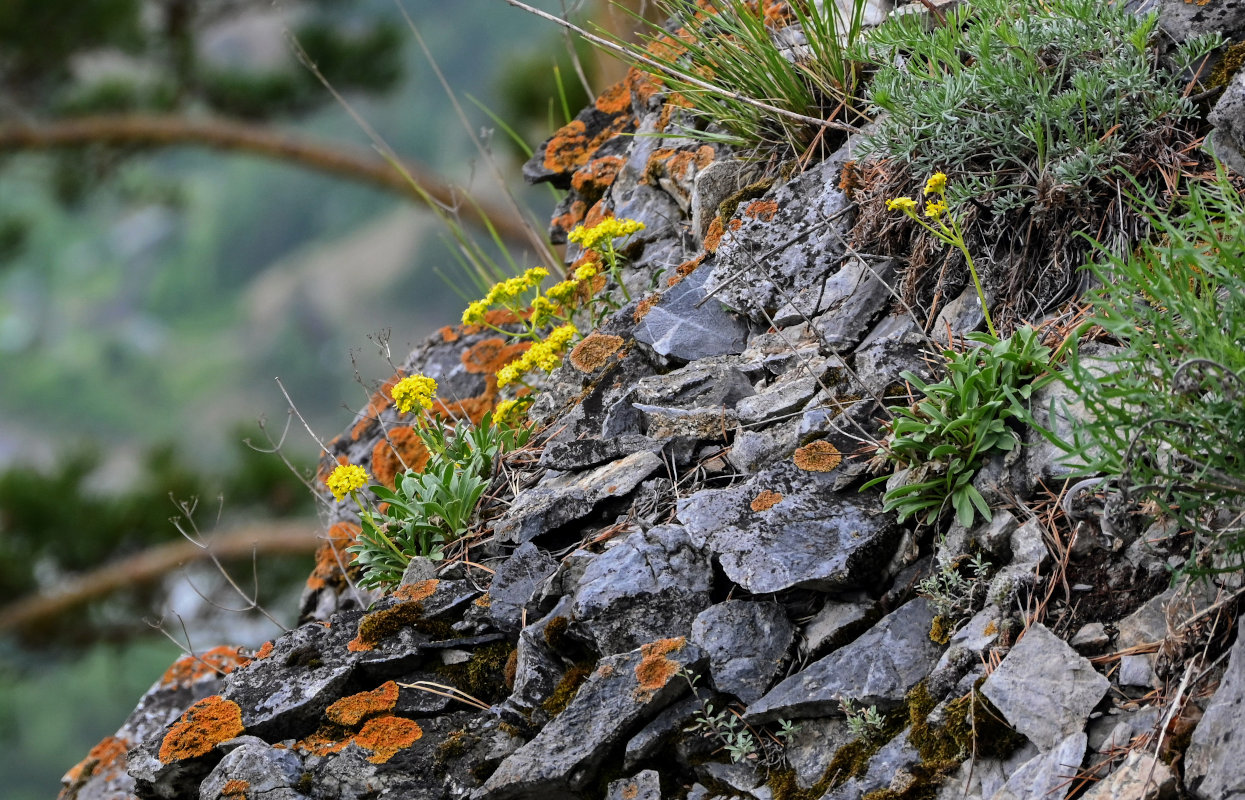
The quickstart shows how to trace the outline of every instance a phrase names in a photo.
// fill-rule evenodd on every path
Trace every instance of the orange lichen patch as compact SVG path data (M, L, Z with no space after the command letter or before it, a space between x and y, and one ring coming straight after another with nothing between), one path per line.
M697 269L708 256L708 252L703 252L694 258L684 262L677 267L674 275L667 279L667 286L674 286Z
M312 755L321 756L339 752L346 747L350 740L348 736L336 725L323 725L315 732L303 739L295 743L294 748Z
M758 219L765 222L772 221L778 210L778 205L776 201L770 200L757 200L750 203L745 207L744 212L745 216Z
M263 660L270 656L274 648L273 642L270 640L264 643L256 652L253 657L254 660Z
M460 332L453 326L446 325L439 329L439 332L444 342L449 343L455 343L460 337Z
M250 787L249 781L240 779L231 779L222 788L220 794L221 798L239 798L245 800L247 791Z
M391 679L375 690L359 693L341 698L330 705L326 710L325 715L331 721L342 726L354 728L366 719L391 710L395 707L399 696L399 686Z
M657 304L661 298L660 293L654 293L640 301L633 313L633 320L637 325Z
M626 78L614 84L599 95L594 104L597 110L610 114L619 114L630 110L631 93Z
M830 472L842 462L842 455L833 444L824 440L817 440L797 449L794 454L794 461L797 467L803 470L813 472Z
M466 370L471 373L482 374L494 374L500 369L524 353L531 343L526 341L509 344L501 337L493 337L479 342L461 353L461 361Z
M625 163L625 159L619 156L604 156L592 160L573 174L571 182L572 189L587 197L597 199L613 184L619 171Z
M319 545L315 553L315 566L305 585L311 590L318 590L330 585L337 586L345 582L341 565L349 566L353 557L346 552L346 548L354 544L361 530L358 524L350 522L339 522L330 527L327 540Z
M645 105L661 88L645 73L633 66L629 68L625 79L634 100L639 106Z
M129 745L127 740L113 736L108 736L92 748L84 759L69 770L62 780L64 783L71 784L83 781L95 775L103 774L113 768L123 769Z
M360 421L355 425L351 432L352 441L357 441L375 421L378 416L392 404L391 392L394 386L405 377L404 371L398 371L381 385L380 389L372 395Z
M474 606L482 608L489 608L491 605L491 599L490 594L486 593L477 598L473 603Z
M550 172L563 173L572 172L587 163L595 151L606 141L624 130L633 121L629 115L620 115L612 120L603 128L593 136L589 136L585 123L580 120L575 120L556 131L546 145L544 165Z
M998 626L996 620L991 620L983 629L983 634L988 636L998 632Z
M191 655L182 656L165 672L161 680L161 685L166 686L175 685L188 686L205 677L225 675L249 662L250 658L242 654L240 647L220 646L207 651L197 656Z
M783 494L766 489L761 491L751 502L750 507L754 512L761 512L769 509L781 502L783 498Z
M399 751L409 747L422 737L423 731L415 721L403 717L385 716L369 720L353 738L354 742L361 747L373 751L373 755L368 758L369 762L376 764L386 763Z
M567 232L571 230L583 220L588 208L587 203L582 200L577 199L572 202L568 211L553 218L550 227Z
M503 669L503 678L507 689L513 690L517 673L518 649L514 648L508 657Z
M634 800L638 795L639 788L637 783L629 783L622 788L621 797L625 800Z
M241 708L235 703L224 699L216 694L196 702L184 713L178 722L171 726L163 739L158 755L160 761L166 764L176 761L203 756L208 753L218 744L241 735L245 730L242 721Z
M853 159L844 162L840 176L839 187L849 199L854 199L854 193L862 186L862 179L859 171L857 168L857 161Z
M405 426L389 428L387 436L379 440L373 448L371 464L372 472L377 481L390 489L394 489L397 475L409 469L419 472L423 470L430 458L428 450L413 428Z
M738 219L731 219L728 228L724 226L719 218L715 218L711 223L706 234L704 244L704 248L706 252L711 253L716 252L727 229L731 231L735 231L742 225L742 221Z
M605 364L609 357L618 351L624 343L623 339L618 336L593 332L577 344L570 352L569 361L579 371L586 374L591 373Z
M641 646L641 661L634 667L638 685L635 695L637 699L648 699L657 691L664 687L673 676L678 673L680 666L677 662L667 658L667 654L681 650L686 644L685 636L655 641Z
M703 169L713 162L715 155L715 149L708 145L703 145L695 150L681 150L665 164L666 171L670 176L680 180L688 179L695 170Z
M393 594L395 598L405 602L418 602L428 598L434 594L440 582L436 579L428 579L399 587Z

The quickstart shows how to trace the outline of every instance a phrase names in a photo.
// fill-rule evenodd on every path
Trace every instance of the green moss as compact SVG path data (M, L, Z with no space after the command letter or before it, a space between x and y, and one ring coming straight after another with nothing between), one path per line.
M457 688L483 701L492 703L499 702L508 694L505 684L505 666L514 647L510 642L497 642L476 649L469 660L461 664L443 665L437 668L436 672Z
M549 621L546 625L543 633L546 643L555 651L559 652L565 650L568 644L566 637L567 629L569 625L569 618L560 616Z
M542 703L542 707L551 717L560 714L572 701L581 686L591 674L596 665L591 662L580 662L570 667L565 673L549 697Z
M933 642L942 645L948 644L952 635L954 627L943 615L937 615L932 622L929 637Z
M1212 70L1205 83L1206 89L1216 89L1226 86L1245 64L1245 40L1229 46Z
M306 795L310 795L314 785L314 774L310 771L304 771L300 776L294 788L300 793Z
M902 707L885 713L883 727L871 736L857 738L840 747L817 782L807 789L800 789L794 771L787 769L776 769L771 772L766 784L772 791L774 800L817 800L851 778L862 776L867 770L870 761L883 746L903 730L908 719L907 709Z
M437 746L434 757L434 769L438 775L444 775L448 770L449 763L462 757L470 747L479 741L479 737L461 729L449 733L443 742Z
M762 197L775 183L775 177L768 177L748 185L727 197L718 207L717 215L723 226L727 225L734 216L740 204L746 201Z
M413 626L422 620L422 605L417 601L409 601L364 616L359 624L357 638L363 644L373 646L397 633L404 628Z

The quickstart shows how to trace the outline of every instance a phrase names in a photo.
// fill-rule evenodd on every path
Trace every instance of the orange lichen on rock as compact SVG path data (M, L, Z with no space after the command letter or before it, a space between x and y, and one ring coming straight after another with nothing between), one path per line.
M749 217L759 219L765 222L772 221L778 210L778 205L776 201L770 200L757 200L748 204L745 208L743 213Z
M551 222L551 228L557 230L568 232L580 223L584 218L588 208L588 204L582 200L576 199L571 204L568 210L564 213L553 218Z
M523 354L530 346L532 342L524 341L509 344L499 336L484 340L463 351L461 355L461 362L468 372L478 374L494 374L500 369Z
M330 527L327 539L318 546L315 555L315 565L306 583L307 589L316 590L332 585L337 586L345 583L342 566L349 567L353 556L346 552L346 548L354 544L361 530L355 522L339 522Z
M349 735L337 726L333 725L323 725L313 733L301 740L295 743L294 748L311 755L322 756L339 752L345 748L350 741Z
M705 236L704 245L705 252L711 253L716 252L726 231L735 231L742 225L742 221L738 219L731 219L728 226L724 226L719 218L715 218L710 224Z
M824 440L817 440L797 449L794 454L794 461L797 467L803 470L813 472L830 472L842 462L842 455L833 444Z
M753 500L750 505L751 509L755 512L759 512L767 510L778 504L783 498L783 494L767 489L761 491Z
M657 305L661 298L661 294L654 293L640 301L633 313L633 321L637 324L642 321L647 314Z
M447 325L439 329L439 332L442 338L445 343L455 343L460 337L460 332L455 326Z
M423 731L415 721L407 718L394 716L386 716L370 719L353 738L354 743L373 752L368 761L375 764L385 763L401 750L409 747L422 737Z
M374 690L362 692L339 699L327 708L325 714L330 721L343 726L352 728L369 718L392 710L396 705L399 695L399 686L391 679Z
M593 200L598 199L614 182L618 173L625 163L625 159L620 156L604 156L592 160L587 164L576 171L572 177L571 182L572 189Z
M247 791L250 787L249 781L240 779L232 779L225 783L221 790L220 795L223 798L238 798L245 800Z
M434 594L440 582L438 579L429 579L401 586L393 594L398 600L408 602L417 602L426 599Z
M593 332L578 343L570 352L569 361L579 371L586 374L592 373L606 363L609 357L618 351L624 343L623 337Z
M378 391L372 395L362 417L351 430L351 440L358 441L361 437L376 420L382 412L392 404L391 392L394 386L405 377L404 371L399 370L381 385Z
M686 644L685 636L654 641L641 646L641 659L634 669L638 684L635 694L637 700L645 701L665 686L674 675L678 673L680 666L677 662L667 658L667 654L681 650Z
M703 252L694 258L684 262L677 267L674 275L667 279L667 286L674 286L697 269L708 256L708 252Z
M273 642L270 640L264 643L256 652L253 657L254 660L263 660L270 656L274 648Z
M426 447L413 428L406 426L397 426L389 429L386 436L377 441L373 448L371 464L372 474L378 482L390 489L394 489L396 477L408 469L421 473L431 457Z
M359 621L357 636L347 644L347 649L352 652L370 651L381 641L422 620L423 609L420 600L408 600L366 615ZM411 588L431 585L435 591L436 579L413 584ZM415 591L416 596L424 589L419 589Z
M621 115L611 120L607 125L594 135L590 136L583 120L575 120L556 131L546 145L544 165L550 172L561 173L572 172L587 163L593 154L604 142L623 131L632 121L630 115Z
M62 780L65 784L73 784L97 775L101 775L115 768L119 772L124 770L126 763L126 755L130 745L127 740L113 736L107 736L90 750L85 758L69 770Z
M206 755L218 744L241 735L245 730L240 707L235 703L214 695L196 702L184 713L178 722L172 725L163 739L158 755L161 762L167 764L172 762Z
M205 677L225 675L250 662L250 658L242 653L239 647L221 646L209 650L199 655L185 655L178 659L164 674L161 680L161 686L188 686Z
M631 109L631 91L628 82L625 78L602 92L597 98L594 104L597 110L609 114L619 114Z

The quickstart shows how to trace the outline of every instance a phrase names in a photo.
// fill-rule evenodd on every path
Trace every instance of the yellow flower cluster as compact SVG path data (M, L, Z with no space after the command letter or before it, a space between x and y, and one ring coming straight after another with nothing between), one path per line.
M390 392L396 407L400 413L410 413L417 405L425 410L432 409L432 400L437 390L437 385L434 379L420 374L416 374L403 379L393 386Z
M949 210L945 195L947 180L946 174L942 172L936 172L928 179L923 191L925 196L935 195L934 199L927 201L924 211L925 217L937 221ZM886 201L888 210L898 210L915 219L916 215L917 201L907 197L901 197Z
M947 178L946 173L938 172L932 175L928 180L924 190L924 195L937 194L941 195L945 193Z
M497 386L501 388L521 380L523 376L535 369L551 372L560 365L563 353L569 349L570 344L578 334L577 328L572 324L568 323L553 330L547 338L532 345L521 357L501 368L497 373Z
M598 269L593 264L584 264L576 269L574 275L575 280L582 281L595 277L598 273Z
M539 286L540 282L550 274L546 269L538 267L529 269L521 276L508 279L493 286L484 300L472 301L462 315L463 325L483 325L485 312L495 305L510 306L529 290Z
M900 197L894 199L888 200L886 205L888 210L899 210L906 213L913 211L916 207L916 202L910 198L906 197Z
M609 217L589 229L579 225L568 234L568 241L582 245L586 250L597 250L604 243L628 236L645 228L644 224L634 220Z
M520 423L524 414L533 401L531 396L507 400L498 404L493 415L494 422L514 427Z
M333 494L336 501L340 502L344 497L354 491L367 485L368 481L368 475L362 466L346 464L338 466L328 477L325 481L326 485Z
M560 305L569 306L574 300L578 289L579 279L562 281L546 290L545 294L548 299Z

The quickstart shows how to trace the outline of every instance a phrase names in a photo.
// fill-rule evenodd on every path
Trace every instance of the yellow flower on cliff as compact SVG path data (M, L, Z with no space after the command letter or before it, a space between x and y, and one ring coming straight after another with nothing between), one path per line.
M497 405L492 418L499 423L514 426L520 422L528 407L532 402L531 397L526 397L502 401Z
M531 305L531 325L537 328L545 327L553 316L556 309L553 302L547 297L543 296L537 296L533 301Z
M644 224L634 220L619 218L607 217L595 226L588 228L579 225L568 234L568 241L579 244L587 250L597 250L603 243L628 236L645 228Z
M948 204L944 201L941 200L937 201L932 201L927 203L925 209L925 216L937 220L944 213L948 210Z
M405 378L392 387L391 394L398 412L409 413L417 406L427 410L432 408L432 400L436 393L437 387L436 381L426 376L417 374Z
M910 198L906 197L900 197L887 201L887 210L899 210L906 213L915 211L916 206L916 202Z
M478 300L470 303L462 316L462 324L467 325L480 325L484 324L485 318L485 314L488 309L489 305L486 300Z
M520 369L519 361L515 361L499 369L496 375L498 388L503 388L508 385L520 380L525 371Z
M363 467L357 465L345 464L335 468L325 481L326 485L333 494L338 503L348 494L367 485L368 476Z
M930 177L924 189L924 194L927 196L931 194L944 194L947 180L946 174L941 172L937 172Z
M594 277L598 274L598 270L593 264L585 264L575 269L574 278L578 281L583 281Z
M575 298L578 288L579 280L567 280L554 285L546 291L546 296L552 301L564 306L570 305Z

